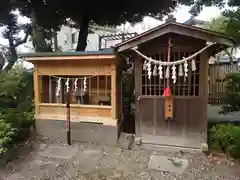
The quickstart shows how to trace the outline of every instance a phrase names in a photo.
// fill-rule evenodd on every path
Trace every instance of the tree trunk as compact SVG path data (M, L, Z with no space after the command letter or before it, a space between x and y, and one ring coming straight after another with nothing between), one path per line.
M33 46L35 50L35 52L52 52L52 48L47 45L44 34L43 30L41 30L37 23L36 15L34 11L32 11L31 16L32 32L32 40Z
M54 51L60 51L60 49L58 45L57 33L54 32L53 38L54 44Z
M17 60L18 56L17 55L16 49L14 45L12 31L13 30L9 29L9 35L8 40L9 44L10 58L8 59L8 63L4 69L3 68L3 72L6 72L10 70L13 66Z
M78 43L76 49L76 51L85 51L86 45L87 47L87 38L88 34L89 22L90 21L88 17L84 16L83 16L80 23L80 29L78 39Z

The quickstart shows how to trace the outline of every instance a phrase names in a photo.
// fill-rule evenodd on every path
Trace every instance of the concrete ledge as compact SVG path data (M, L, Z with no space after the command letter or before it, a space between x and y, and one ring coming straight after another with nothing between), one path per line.
M78 141L95 142L104 144L109 145L115 145L117 144L118 136L118 128L117 126L113 126L105 125L97 123L91 123L75 122L71 122L71 139L74 141ZM37 119L36 122L36 133L40 135L52 138L57 138L61 140L65 140L67 139L66 126L66 121L60 120L49 120Z

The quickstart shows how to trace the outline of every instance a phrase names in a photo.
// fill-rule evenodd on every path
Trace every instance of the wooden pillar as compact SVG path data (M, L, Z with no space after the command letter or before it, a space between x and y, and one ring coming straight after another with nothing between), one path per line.
M40 88L39 83L39 77L38 70L38 66L36 63L34 66L34 92L35 102L34 100L35 106L35 114L39 114L39 107L40 99L40 95L39 88L40 90L39 86Z
M203 104L203 108L202 125L203 125L201 129L203 134L202 135L205 142L207 142L207 115L208 97L208 71L209 65L208 60L209 62L209 57L207 52L203 52L200 56L200 74L199 93L201 94L199 94L202 100Z
M113 64L111 66L111 109L112 119L116 120L117 116L116 118L116 66L117 65Z
M49 103L53 103L52 98L52 79L49 75Z
M135 117L135 130L136 136L141 136L142 131L142 127L141 110L141 104L142 86L142 62L139 56L134 56L135 70L134 74L135 82L135 102L136 106Z

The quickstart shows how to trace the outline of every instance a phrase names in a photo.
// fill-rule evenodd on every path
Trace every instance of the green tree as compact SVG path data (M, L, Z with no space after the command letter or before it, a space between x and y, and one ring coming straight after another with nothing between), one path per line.
M76 50L79 51L85 50L87 43L87 37L89 30L90 24L94 25L95 24L103 26L105 25L112 26L118 25L127 21L131 23L135 23L141 21L143 17L147 15L151 16L160 17L167 14L173 10L177 6L177 1L161 0L163 1L155 0L145 1L129 0L125 0L118 2L107 0L100 1L76 0L63 1L55 0L38 0L34 1L24 0L15 0L16 7L21 11L24 16L31 17L31 13L34 12L35 14L35 18L39 27L50 30L59 28L63 24L67 24L66 19L70 19L74 23L73 26L80 29L78 38L78 42ZM192 0L179 0L178 3L191 4L193 3Z
M196 0L198 1L194 1L193 5L190 11L192 14L196 16L198 14L199 14L204 6L214 6L218 7L223 10L223 16L227 17L228 19L227 27L226 29L226 33L231 35L235 38L236 38L238 45L240 42L240 1L238 0L227 0L229 1L223 0Z
M222 16L217 17L206 23L205 24L205 28L213 30L227 35L232 37L237 40L238 40L239 37L238 37L240 33L236 33L236 29L240 29L240 24L233 24L231 19L225 16L221 15ZM228 56L231 63L233 62L233 57L234 49L235 51L238 47L239 46L238 43L234 46L224 50L224 52L219 52L221 53L216 56L221 56L225 54Z
M19 24L17 21L17 15L13 13L13 6L12 1L4 0L2 2L1 0L0 15L0 27L4 27L3 35L8 41L8 48L2 46L0 49L1 53L0 60L0 71L3 70L3 66L4 67L4 71L8 71L13 66L17 59L17 53L16 48L27 41L29 35L31 30L31 27L27 24ZM20 38L17 36L21 30L25 32L25 34L24 38ZM7 60L8 63L5 67L4 65Z

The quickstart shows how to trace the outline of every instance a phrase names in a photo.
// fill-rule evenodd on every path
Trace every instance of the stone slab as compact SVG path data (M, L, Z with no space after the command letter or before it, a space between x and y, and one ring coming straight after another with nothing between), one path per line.
M178 174L182 174L184 172L188 165L188 160L186 159L178 159L181 160L182 164L176 164L171 161L169 156L151 155L150 158L149 162L148 167L150 170L154 170L168 172L172 172Z
M65 147L49 146L51 147L47 147L44 151L40 152L40 154L38 155L42 156L56 158L65 159L69 159L74 156L78 152L78 148L76 147Z
M121 132L120 137L118 141L118 147L122 148L123 149L131 149L131 147L133 143L134 139L133 134L123 133L122 134Z

